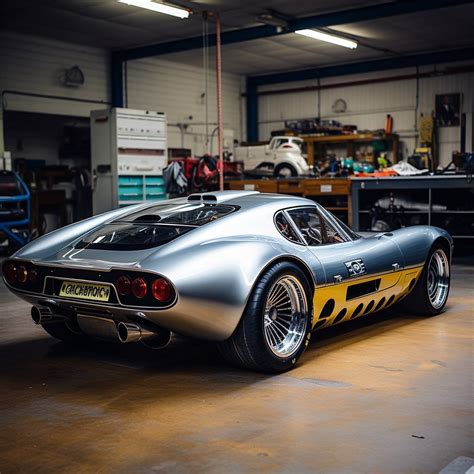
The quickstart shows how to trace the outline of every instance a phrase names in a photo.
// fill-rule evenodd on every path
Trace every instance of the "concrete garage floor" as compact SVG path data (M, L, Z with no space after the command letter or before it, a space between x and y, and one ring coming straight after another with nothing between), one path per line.
M162 472L307 472L436 473L460 456L473 457L473 361L472 330L474 274L472 266L454 266L452 289L445 314L428 319L400 314L381 314L315 334L309 349L293 372L273 377L229 368L218 357L212 345L179 339L165 351L153 352L141 347L95 344L82 349L70 349L52 339L29 321L29 306L0 287L0 472Z

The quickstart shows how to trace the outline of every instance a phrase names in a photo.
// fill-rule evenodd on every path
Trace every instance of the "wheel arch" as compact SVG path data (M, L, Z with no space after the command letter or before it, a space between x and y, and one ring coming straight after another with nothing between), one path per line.
M300 268L300 269L307 278L311 288L314 294L314 289L316 285L316 280L314 275L308 266L304 261L297 257L290 255L283 255L274 259L267 263L259 273L253 284L252 291L258 283L261 277L266 271L273 266L278 263L287 262L293 263Z
M452 255L452 244L449 239L444 236L438 236L433 242L433 243L431 247L432 250L435 245L441 245L446 252L448 256L449 263L451 263Z

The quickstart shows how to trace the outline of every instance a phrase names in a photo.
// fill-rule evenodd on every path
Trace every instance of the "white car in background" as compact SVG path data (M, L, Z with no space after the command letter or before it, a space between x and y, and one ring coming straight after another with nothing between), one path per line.
M302 152L303 139L290 136L274 136L268 144L256 146L244 146L236 147L235 152L235 159L239 161L243 161L245 170L252 170L266 167L272 169L275 177L291 177L309 174L310 168Z

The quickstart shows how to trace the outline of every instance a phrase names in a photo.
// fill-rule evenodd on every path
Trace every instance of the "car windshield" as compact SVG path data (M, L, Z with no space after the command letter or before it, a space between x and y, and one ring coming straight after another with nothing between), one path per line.
M137 250L156 247L163 245L196 228L216 220L237 210L235 206L195 203L177 206L163 205L153 206L127 215L116 221L106 225L87 235L74 247L109 250Z

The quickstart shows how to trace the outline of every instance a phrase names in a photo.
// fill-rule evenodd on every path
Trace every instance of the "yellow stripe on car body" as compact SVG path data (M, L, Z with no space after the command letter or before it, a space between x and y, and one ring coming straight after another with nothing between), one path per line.
M374 312L387 307L400 300L412 290L421 273L423 265L396 271L349 279L339 283L316 286L313 301L314 314L313 323L313 329L318 329L326 327ZM378 290L351 299L347 299L348 288L356 284L369 282L380 279ZM324 313L324 308L332 309L328 314Z

